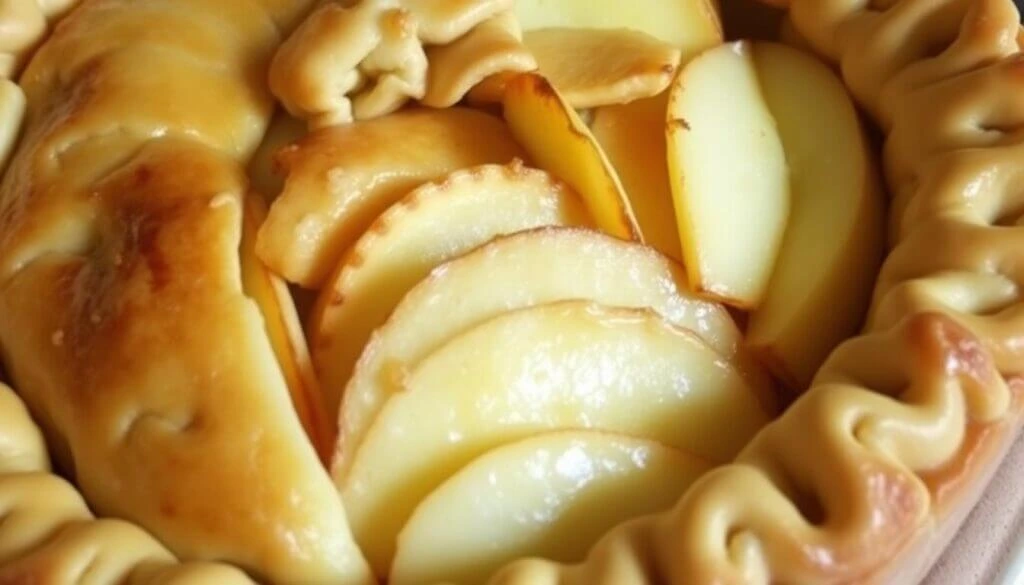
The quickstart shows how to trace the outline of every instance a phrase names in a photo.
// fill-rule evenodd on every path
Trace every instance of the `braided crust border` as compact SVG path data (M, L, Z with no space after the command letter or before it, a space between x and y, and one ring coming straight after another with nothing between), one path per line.
M1024 378L1020 377L1024 267L1022 197L1013 187L1024 151L1024 62L1018 45L1019 15L1009 0L792 0L789 14L795 29L818 52L840 64L849 89L886 132L885 163L892 194L892 250L881 271L866 332L840 346L823 366L807 394L761 432L732 465L715 470L696 484L671 512L625 524L608 534L580 565L565 566L538 560L514 562L494 578L493 584L792 583L912 583L922 578L978 498L1024 420Z

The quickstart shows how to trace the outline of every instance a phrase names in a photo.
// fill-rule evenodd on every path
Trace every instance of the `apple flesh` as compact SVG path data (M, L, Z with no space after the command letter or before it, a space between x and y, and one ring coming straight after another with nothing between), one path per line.
M263 201L256 193L250 193L245 198L243 213L243 228L240 246L240 261L242 282L245 293L259 308L269 340L287 385L293 406L305 431L323 461L328 462L332 451L333 425L323 405L320 389L296 307L285 282L267 269L255 254L255 235L266 214Z
M357 360L374 329L384 322L405 293L439 264L501 235L547 225L588 225L590 220L577 195L567 186L544 172L515 163L506 166L486 165L455 172L438 181L422 185L386 211L354 245L320 294L312 314L310 335L316 368L323 385L328 412L337 413L343 392Z
M515 11L524 31L555 27L605 29L630 29L643 32L678 48L686 54L692 54L722 42L722 30L714 4L708 0L524 0L516 0Z
M420 184L439 179L454 171L488 163L504 164L525 155L501 119L475 110L455 107L441 110L413 109L372 120L318 130L280 151L274 161L286 174L283 191L271 206L267 220L261 228L257 240L257 253L270 268L290 281L308 288L319 288L341 260L345 252L383 211Z
M385 323L374 332L358 361L344 394L339 421L339 440L331 471L337 479L343 476L368 429L388 399L403 390L403 382L422 359L454 337L506 311L564 300L585 299L611 306L649 308L674 325L691 330L743 374L762 401L768 414L774 414L773 390L761 368L743 348L740 333L728 313L719 305L702 300L689 292L682 267L647 246L614 238L596 231L576 228L546 227L502 237L440 266L405 295Z
M620 177L646 243L679 262L683 259L669 178L665 124L668 102L667 92L655 97L638 100L627 104L595 108L591 130Z
M624 239L640 239L639 228L618 176L587 127L574 110L545 78L535 74L520 74L509 80L503 96L504 117L512 133L529 155L531 161L567 183L583 198L598 228L614 236Z
M695 334L669 324L653 311L606 307L583 301L569 301L509 312L462 333L420 361L404 380L403 391L389 400L370 429L340 487L358 541L379 576L385 575L392 559L398 533L421 500L472 459L495 447L542 431L589 428L648 438L716 463L729 461L769 419L743 377Z
M668 161L683 254L692 285L701 293L743 309L756 308L765 295L786 226L790 208L789 179L784 150L771 113L762 95L750 43L739 42L710 49L686 65L671 89L668 116Z
M1 176L13 151L17 141L26 109L26 99L20 86L7 79L0 79L0 174Z
M537 557L568 563L583 561L588 550L605 532L623 521L669 509L696 479L711 467L708 463L652 441L592 431L568 431L542 434L489 451L452 476L421 502L400 534L388 582L392 585L407 585L442 582L463 585L482 584L503 565L518 558Z
M842 341L855 334L863 321L883 252L885 231L883 190L855 108L842 82L828 67L804 53L782 45L765 43L754 46L754 58L760 74L762 93L776 121L790 172L791 212L781 251L764 299L750 317L747 337L751 347L791 390L805 389L827 355Z

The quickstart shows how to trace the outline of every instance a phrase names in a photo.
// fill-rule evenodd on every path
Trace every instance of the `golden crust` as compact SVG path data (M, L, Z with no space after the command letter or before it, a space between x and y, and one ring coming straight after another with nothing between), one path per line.
M450 107L462 100L472 88L493 75L532 71L537 68L537 60L522 43L522 32L513 13L509 12L500 14L480 24L468 33L450 44L428 48L426 52L429 64L427 89L421 103L433 107Z
M275 583L367 583L370 573L350 535L341 502L289 402L288 389L256 304L243 290L239 254L246 183L240 164L255 148L267 124L273 103L262 81L287 11L273 0L151 0L93 0L72 13L37 52L22 78L29 107L25 137L0 186L0 345L6 367L49 438L56 460L69 472L94 511L137 523L185 558L227 560ZM115 553L140 529L106 523L69 531L47 545L87 560L92 540L109 540ZM32 561L25 571L57 571L42 576L56 579L64 569L52 562ZM122 574L121 557L113 553L97 571Z
M41 433L30 418L23 404L8 387L0 385L0 583L45 583L53 585L75 585L86 582L96 585L128 583L138 585L240 585L252 582L241 572L228 566L206 563L179 564L168 551L142 530L128 523L114 520L95 520L82 499L69 484L50 472Z
M313 129L386 115L395 111L411 99L422 100L428 93L428 82L439 82L438 76L428 81L428 57L425 50L426 45L445 45L469 33L478 25L512 8L512 0L363 0L351 6L335 3L325 4L304 21L280 48L270 69L269 82L273 92L292 115L308 120ZM436 102L438 95L451 94L455 89L434 87L430 98ZM439 78L448 82L450 75Z
M893 194L894 249L885 262L875 294L867 333L840 346L818 373L810 390L757 436L732 465L714 470L697 483L670 514L632 522L609 533L580 565L564 566L532 560L510 565L493 580L501 584L590 583L913 583L923 576L977 499L1024 422L1024 383L1020 377L1020 287L1024 282L1019 255L1024 246L1012 226L1020 226L1021 212L1017 184L1024 105L1017 12L1009 0L897 0L869 8L862 0L792 0L790 9L795 31L818 51L841 62L848 85L886 131L886 172Z

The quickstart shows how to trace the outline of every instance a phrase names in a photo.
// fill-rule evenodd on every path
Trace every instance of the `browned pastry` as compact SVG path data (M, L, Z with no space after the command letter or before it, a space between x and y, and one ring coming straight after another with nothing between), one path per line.
M28 100L25 134L0 187L0 341L4 363L24 400L41 424L60 467L71 475L95 513L135 522L184 558L225 560L275 583L365 583L370 579L365 562L351 538L341 501L289 401L288 389L256 305L242 285L239 250L246 182L241 166L263 135L274 102L265 88L266 66L282 35L310 4L289 0L91 0L72 12L35 55L20 79ZM112 538L138 538L136 528L94 528ZM76 547L87 542L69 531Z
M208 563L179 564L166 549L139 528L123 521L94 519L81 497L67 482L50 472L49 461L40 431L30 418L24 405L8 387L0 385L0 583L45 583L49 585L74 585L87 583L95 585L240 585L253 583L237 568Z
M1020 376L1021 338L1021 207L1014 179L1019 175L1024 71L1018 43L1019 15L1010 0L792 0L791 15L796 29L818 52L840 62L849 87L887 133L885 152L888 179L895 198L892 214L893 248L880 275L867 332L839 347L819 372L811 389L778 420L766 427L731 465L714 470L697 483L671 513L626 524L607 535L581 564L569 567L532 559L510 565L493 580L500 584L781 583L915 583L924 575L978 498L1024 420L1024 382Z

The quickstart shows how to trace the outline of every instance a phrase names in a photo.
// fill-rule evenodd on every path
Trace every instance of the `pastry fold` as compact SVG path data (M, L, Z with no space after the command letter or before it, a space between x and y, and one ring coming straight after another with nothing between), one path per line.
M139 528L120 520L95 520L74 488L50 471L49 460L41 433L29 416L25 406L8 387L0 385L0 583L46 583L50 585L76 585L84 583L95 585L243 585L252 583L239 569L212 563L180 563L159 543Z
M239 249L247 181L241 168L261 138L274 105L264 83L269 60L282 35L311 3L277 0L90 0L72 12L37 52L20 79L27 99L26 131L0 187L0 347L5 368L45 433L59 467L72 478L95 513L132 522L151 533L182 559L228 561L273 584L368 583L370 573L350 534L341 501L297 417L258 308L242 285ZM81 530L115 540L137 538L138 529L103 524ZM69 533L67 546L80 547L92 536Z
M713 471L697 482L670 513L630 522L610 532L580 565L566 566L528 559L508 566L492 580L496 585L701 583L910 584L921 580L980 496L1024 422L1023 344L1024 218L1019 177L1024 164L1024 61L1019 48L1020 18L1011 0L790 0L792 26L818 53L839 63L848 87L887 135L884 154L892 200L890 251L877 284L866 332L838 347L815 377L810 389L781 418L765 427L732 464Z

